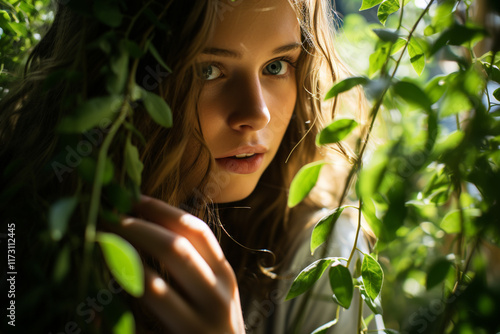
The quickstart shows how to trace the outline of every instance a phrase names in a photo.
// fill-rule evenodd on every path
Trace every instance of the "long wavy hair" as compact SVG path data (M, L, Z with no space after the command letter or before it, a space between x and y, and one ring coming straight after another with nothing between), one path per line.
M301 25L302 51L298 62L296 76L298 93L295 110L278 152L251 195L238 203L214 204L209 197L215 191L223 191L224 177L210 172L214 160L205 143L200 129L197 106L202 83L196 58L201 53L215 26L226 10L240 1L218 0L199 0L195 1L171 1L164 20L170 24L166 33L156 33L152 43L157 46L162 58L172 69L172 73L155 72L160 66L152 56L145 56L138 67L136 81L146 89L154 91L165 99L173 111L173 126L169 129L158 126L139 105L134 115L135 126L144 135L146 144L139 149L144 166L141 191L187 211L207 221L216 231L226 255L237 273L244 305L253 298L265 296L275 280L268 272L282 273L291 255L290 249L310 223L307 212L313 212L325 204L325 194L331 199L338 195L338 185L330 183L326 192L313 194L302 204L292 209L287 208L287 195L292 178L303 165L316 160L348 158L348 151L344 147L319 148L314 144L317 133L337 115L340 101L324 102L323 98L326 91L333 83L347 76L349 72L336 53L334 45L334 13L328 0L289 0ZM69 173L62 183L51 173L40 167L50 165L61 146L61 137L55 130L57 124L79 101L65 98L71 93L79 93L82 100L101 95L105 92L104 79L105 73L99 71L105 61L102 52L86 47L109 28L98 22L77 14L68 6L60 5L54 23L29 57L23 78L0 103L0 156L2 161L14 161L9 168L3 167L6 177L2 182L3 189L25 190L34 195L31 203L44 202L36 208L48 209L46 201L74 192L78 184L75 173ZM81 80L71 80L67 75L47 89L45 82L61 69L72 69L85 74ZM151 21L139 19L130 33L132 38L151 25ZM142 1L127 1L127 12L134 13L143 5ZM358 111L364 108L360 97L351 108ZM192 180L193 172L198 174L196 185L185 180ZM120 161L120 154L117 147L115 158Z

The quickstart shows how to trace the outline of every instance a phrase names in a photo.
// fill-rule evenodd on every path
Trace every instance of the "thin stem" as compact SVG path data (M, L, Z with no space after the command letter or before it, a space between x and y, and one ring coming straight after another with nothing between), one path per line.
M135 23L140 16L143 12L143 11L154 1L150 0L138 11L136 15L133 16L125 34L125 38L129 38L128 37L130 34Z
M361 293L360 292L359 298L358 315L357 332L355 333L360 333L362 325L363 313L363 301Z
M91 195L87 221L86 225L85 234L84 257L82 267L82 271L83 275L82 279L80 292L85 294L90 267L91 257L94 247L96 232L96 228L101 197L102 185L107 155L110 146L113 140L115 135L125 119L129 108L127 98L122 103L118 117L112 125L108 134L104 140L98 154L96 170Z
M361 226L362 205L362 201L360 197L359 202L358 221L356 233L355 237L354 244L347 262L346 266L348 269L355 252L360 232Z
M460 232L458 236L457 245L457 262L456 267L457 285L461 281L462 275L462 266L461 261L462 263L463 244L465 224L465 219L463 209L460 201L461 191L461 186L459 182L455 186L455 193L459 212L460 222Z

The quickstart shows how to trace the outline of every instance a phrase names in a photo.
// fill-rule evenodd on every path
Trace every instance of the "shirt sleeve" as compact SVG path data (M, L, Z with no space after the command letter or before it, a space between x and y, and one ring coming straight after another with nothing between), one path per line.
M332 292L326 271L321 278L316 282L309 300L303 310L303 303L304 295L285 301L286 296L295 276L281 280L277 286L270 294L269 299L261 301L253 301L247 316L247 333L264 334L297 333L311 333L319 327L336 319L337 305L332 299ZM321 247L328 247L327 256L348 258L355 241L356 225L351 219L341 216L335 224L331 242ZM341 308L338 320L326 333L333 334L357 333L359 306L359 289L355 289L351 305L348 310ZM320 248L316 250L313 256L310 252L310 232L299 247L291 264L291 271L296 274L319 258ZM369 330L384 329L384 324L381 314L375 314L368 326ZM364 253L369 253L369 247L365 237L360 233L356 247ZM357 259L363 257L360 252L356 251L349 268L352 274ZM363 303L363 319L374 313ZM300 328L295 328L298 315L303 313Z

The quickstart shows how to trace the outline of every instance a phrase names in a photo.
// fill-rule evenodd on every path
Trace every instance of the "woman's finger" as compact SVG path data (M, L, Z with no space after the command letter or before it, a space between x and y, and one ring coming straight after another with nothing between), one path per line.
M168 333L201 333L203 330L203 326L198 315L184 299L161 278L157 273L147 266L145 266L145 291L141 301L155 316L162 324L166 328Z
M231 283L227 277L218 277L204 259L189 241L188 239L158 225L136 218L130 217L122 220L120 228L112 227L113 231L128 240L135 246L163 263L169 274L176 282L185 294L197 308L209 311L219 307L223 307L231 297L228 287L236 287L236 282Z
M177 208L171 206L160 200L142 195L139 203L134 206L134 212L140 217L152 222L160 225L184 237L194 246L213 270L217 273L221 271L226 273L230 267L227 262L220 246L213 233L205 222Z

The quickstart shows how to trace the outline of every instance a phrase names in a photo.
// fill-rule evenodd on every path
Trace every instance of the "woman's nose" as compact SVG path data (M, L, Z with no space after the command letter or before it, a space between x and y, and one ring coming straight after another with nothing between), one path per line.
M232 89L234 102L232 109L228 117L228 123L231 128L238 131L247 131L251 130L256 131L265 127L270 122L270 114L263 93L261 83L258 77L253 78L240 78L234 85Z

